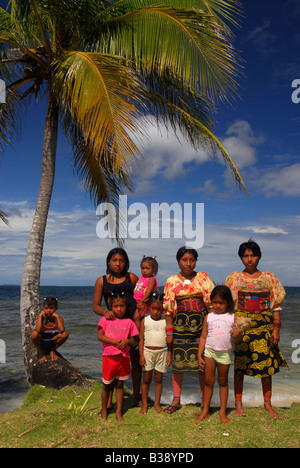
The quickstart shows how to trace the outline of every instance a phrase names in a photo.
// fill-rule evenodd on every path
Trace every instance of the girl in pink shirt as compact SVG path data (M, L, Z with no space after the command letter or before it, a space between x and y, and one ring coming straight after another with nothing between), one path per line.
M141 319L145 317L149 312L149 299L151 295L154 291L158 289L158 283L155 275L157 274L158 268L158 264L155 257L144 257L140 265L141 267L141 275L136 284L134 291L134 298L137 304L137 308L133 318L138 330L140 330Z
M103 383L102 396L102 406L101 415L102 419L108 419L107 406L109 394L113 389L116 381L116 417L117 421L121 422L125 420L122 415L122 410L124 394L123 382L129 379L130 375L130 357L129 353L130 347L134 345L135 338L139 333L133 321L125 316L127 305L126 297L125 293L118 294L112 293L108 297L110 308L108 309L114 313L115 320L108 320L104 315L100 320L98 326L98 340L102 342L103 346L102 365L102 379Z
M234 304L230 289L226 286L216 286L212 292L210 297L212 306L211 312L205 317L202 334L200 339L198 355L200 368L205 371L205 384L203 410L201 414L195 419L195 423L201 421L210 415L209 410L215 379L215 370L218 369L218 378L220 397L220 419L223 424L232 422L227 417L226 412L228 396L228 375L231 362L232 339L239 336L240 330L234 329L235 318L234 311Z

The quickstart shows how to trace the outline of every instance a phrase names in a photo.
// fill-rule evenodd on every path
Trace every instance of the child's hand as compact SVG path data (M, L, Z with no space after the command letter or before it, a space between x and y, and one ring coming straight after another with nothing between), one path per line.
M241 330L237 329L232 329L230 332L231 337L234 339L241 339L242 334Z
M122 339L124 340L119 340L118 345L118 349L121 349L122 350L126 348L129 344L129 340L127 339Z
M199 364L200 370L204 371L205 367L206 367L205 360L201 357L199 360Z
M144 356L145 355L141 356L140 357L139 363L141 367L145 367L146 365L146 360Z
M167 335L166 340L167 345L171 345L173 342L173 336L168 336Z
M168 355L166 362L166 367L170 367L172 364L172 355L170 355L172 354Z

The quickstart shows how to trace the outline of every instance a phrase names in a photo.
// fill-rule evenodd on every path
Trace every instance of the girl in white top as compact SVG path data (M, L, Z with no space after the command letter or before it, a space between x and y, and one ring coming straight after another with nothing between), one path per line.
M220 419L223 424L230 423L230 421L227 417L226 412L228 396L228 375L231 362L232 340L240 335L240 330L234 328L235 319L234 310L234 304L230 289L226 286L216 286L212 292L210 297L212 306L212 310L206 317L203 326L202 334L200 339L198 355L200 368L205 371L205 385L203 407L203 412L195 419L195 423L201 421L210 415L209 410L215 379L215 370L218 369L218 378L220 397Z
M163 295L155 292L150 297L148 304L149 306L150 315L145 317L141 322L139 347L140 357L140 364L144 369L142 387L142 406L139 414L146 414L148 409L148 397L150 384L152 380L152 374L154 369L155 395L155 399L154 406L157 412L161 412L160 400L162 392L163 375L171 364L171 345L167 345L166 340L167 336L165 319L162 319L163 307Z

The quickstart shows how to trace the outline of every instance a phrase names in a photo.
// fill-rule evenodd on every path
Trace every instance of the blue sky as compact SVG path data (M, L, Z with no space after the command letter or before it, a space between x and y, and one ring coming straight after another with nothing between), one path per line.
M262 251L261 269L274 272L286 286L300 286L299 236L300 214L299 210L300 192L300 104L292 102L293 81L300 78L300 35L299 31L300 7L298 0L243 0L244 18L241 29L236 31L236 45L244 61L244 76L240 78L240 98L232 106L219 104L214 132L223 143L240 171L250 195L239 190L228 170L220 160L209 160L205 151L196 153L185 141L180 143L174 134L159 133L154 126L149 126L149 138L144 142L142 151L144 155L140 173L136 178L135 191L128 196L128 205L143 203L150 209L151 203L177 203L204 204L205 214L204 246L199 250L198 270L205 270L216 283L222 283L230 272L242 268L237 253L240 243L252 237L260 244ZM72 167L71 152L64 138L60 136L58 148L57 170L45 242L41 281L45 285L93 285L97 277L105 272L105 256L114 245L110 239L99 239L96 234L97 218L95 208L84 191ZM45 103L31 105L24 117L21 137L13 149L8 149L1 161L0 174L0 205L9 216L11 227L0 225L1 262L0 267L0 283L20 284L28 239L40 181ZM125 246L130 258L132 271L139 275L139 263L143 255L156 255L159 263L158 283L163 284L169 275L177 273L176 252L186 239L149 239L128 239Z

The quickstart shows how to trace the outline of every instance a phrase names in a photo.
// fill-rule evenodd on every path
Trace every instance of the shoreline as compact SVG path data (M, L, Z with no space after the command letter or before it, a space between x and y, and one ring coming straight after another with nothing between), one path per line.
M126 391L124 396L123 413L126 422L121 423L116 421L115 408L111 412L106 422L99 417L101 386L98 382L90 388L80 389L69 387L59 390L48 389L37 385L31 388L22 407L10 413L0 414L0 448L101 448L100 457L112 450L125 450L129 453L136 453L138 449L148 449L151 453L182 452L189 448L192 452L202 448L300 448L300 427L298 423L300 415L300 404L295 404L288 408L280 408L279 412L283 418L274 420L264 408L245 408L246 418L237 417L233 408L229 407L227 412L230 424L221 424L219 407L211 409L210 417L196 424L195 419L201 412L200 405L188 404L172 415L157 413L151 400L147 414L140 414L139 408L132 408L132 392Z
M291 398L287 398L278 392L278 386L281 385L273 381L273 389L272 406L279 408L290 408L294 404L300 404L300 398L299 389L296 384L292 386L291 390L292 390ZM9 400L8 405L8 411L4 401L0 406L0 414L8 414L18 409L22 408L26 398L31 389L29 387L19 394ZM260 390L260 383L259 381L255 393L254 391L250 392L245 391L243 399L243 405L245 409L258 408L263 407L263 398L262 393ZM192 394L187 395L188 391L183 390L181 401L183 406L190 406L199 407L201 403L196 394L190 395ZM211 403L211 408L218 408L220 404L219 399L219 391L218 386L216 383ZM172 392L168 390L162 395L161 404L164 406L169 404L172 399ZM232 409L235 407L235 403L233 389L229 388L228 405L228 409ZM154 387L151 385L149 393L149 398L154 401ZM100 380L89 379L93 385L97 384ZM129 382L128 392L132 392L131 382ZM66 387L62 389L53 391L63 391L69 387ZM45 388L45 387L37 385L38 387Z

